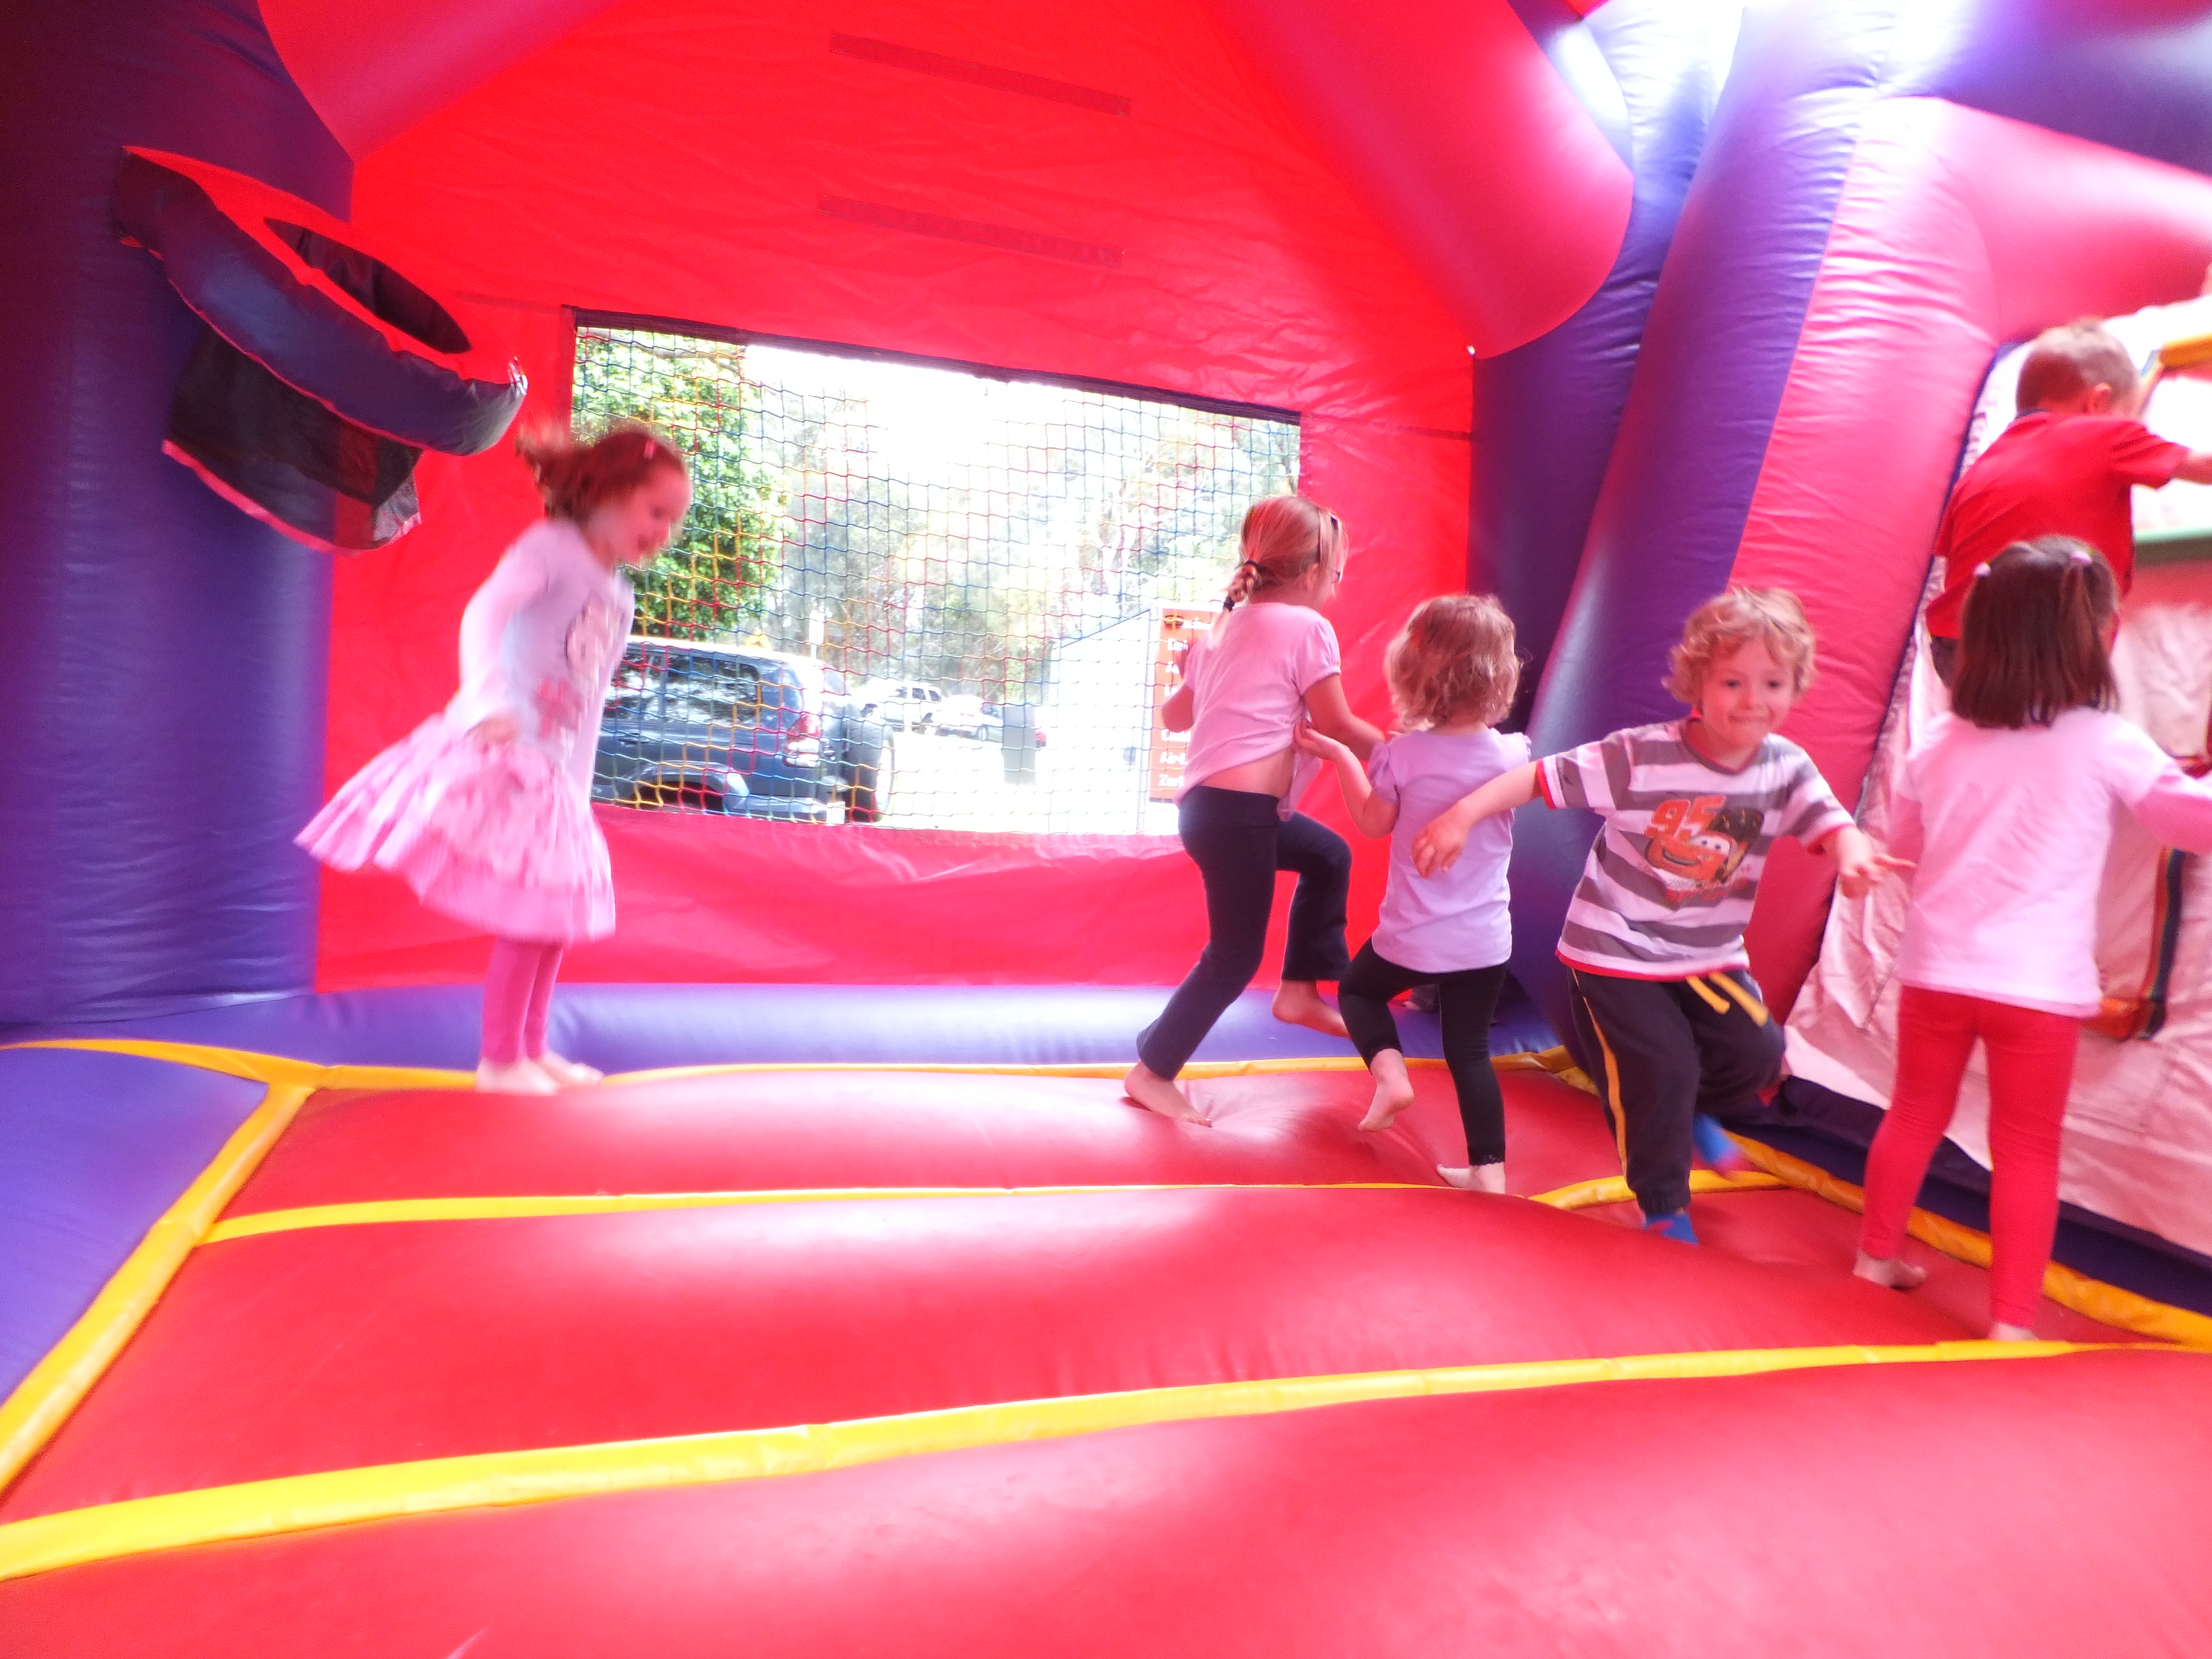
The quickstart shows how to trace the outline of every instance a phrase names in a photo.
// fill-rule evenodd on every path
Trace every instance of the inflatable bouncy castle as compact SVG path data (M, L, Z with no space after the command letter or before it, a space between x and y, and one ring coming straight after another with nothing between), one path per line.
M1352 708L1385 718L1384 647L1419 599L1460 589L1498 594L1528 664L1514 715L1541 756L1681 709L1660 684L1686 617L1731 582L1792 589L1819 632L1820 677L1784 728L1877 835L1900 758L1936 706L1920 623L1946 494L2009 413L2018 346L2048 325L2100 316L2136 354L2212 330L2212 9L2199 0L1128 1L1120 7L684 0L52 0L0 20L11 378L0 450L0 1656L1193 1655L2210 1653L2212 896L2201 860L2123 836L2105 874L2100 958L2112 1016L2083 1039L2036 1341L1984 1343L1989 1179L1977 1081L1912 1216L1913 1295L1850 1277L1866 1148L1895 1081L1897 894L1839 899L1816 860L1777 852L1748 937L1790 1070L1771 1099L1719 1103L1751 1171L1696 1173L1697 1249L1644 1232L1572 1030L1555 941L1595 826L1587 813L1522 813L1512 865L1514 982L1490 1039L1506 1097L1510 1195L1443 1185L1466 1152L1432 1019L1405 1012L1417 1101L1379 1134L1349 1047L1240 1001L1185 1073L1212 1127L1157 1118L1120 1097L1136 1037L1206 939L1198 877L1170 832L1180 751L1155 709L1228 580L1243 507L1292 487L1340 514L1352 551L1334 616ZM696 502L677 542L643 570L592 770L621 922L570 956L555 1031L605 1082L534 1097L471 1088L487 943L381 875L322 872L293 839L338 786L453 696L462 606L541 507L512 440L540 423L647 417L688 453ZM2142 564L2118 647L2124 712L2176 755L2203 756L2212 688L2212 509L2172 494L2138 505ZM2212 448L2202 384L2175 380L2145 416L2168 437ZM1382 845L1355 842L1353 937L1376 917Z

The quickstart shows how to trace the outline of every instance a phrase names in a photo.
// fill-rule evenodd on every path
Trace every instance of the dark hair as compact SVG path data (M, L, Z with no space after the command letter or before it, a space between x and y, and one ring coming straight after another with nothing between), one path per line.
M688 467L682 453L653 428L641 423L625 422L611 428L593 442L580 442L560 426L543 426L518 436L515 450L532 472L548 516L581 521L601 505L629 496L658 471L667 470L688 477Z
M1966 599L1951 704L1955 714L1981 727L2016 729L2030 724L2047 726L2073 707L2112 709L2118 700L2104 635L2117 611L2118 588L2113 574L2099 551L2076 538L2053 535L2010 545L1978 568Z

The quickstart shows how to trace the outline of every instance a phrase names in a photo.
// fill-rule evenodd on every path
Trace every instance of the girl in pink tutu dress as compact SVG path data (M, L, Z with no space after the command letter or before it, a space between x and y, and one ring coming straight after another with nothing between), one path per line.
M665 545L690 505L690 484L683 456L647 428L626 425L586 446L562 437L524 438L516 447L538 481L548 516L518 538L467 606L461 626L461 688L451 703L351 778L297 839L315 857L341 871L372 865L400 875L430 908L495 934L483 1000L479 1089L542 1095L600 1076L546 1048L550 998L566 945L612 933L616 916L607 848L588 799L603 704L630 626L634 599L621 565L646 563Z

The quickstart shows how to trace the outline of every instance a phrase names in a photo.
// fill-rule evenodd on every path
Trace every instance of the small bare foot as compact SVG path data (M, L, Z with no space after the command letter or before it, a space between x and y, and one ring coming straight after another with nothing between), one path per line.
M1415 1094L1401 1053L1392 1048L1379 1051L1370 1068L1376 1085L1370 1106L1359 1126L1362 1131L1378 1132L1388 1128L1397 1115L1413 1103Z
M1438 1172L1449 1186L1463 1190L1502 1194L1505 1192L1504 1162L1474 1166L1437 1166Z
M552 1077L532 1060L526 1059L504 1063L481 1061L477 1072L476 1088L480 1091L518 1095L552 1095L558 1088Z
M1140 1062L1131 1069L1123 1080L1126 1097L1158 1115L1204 1127L1210 1127L1204 1113L1194 1104L1174 1082L1158 1076Z
M588 1065L570 1060L549 1049L532 1058L532 1062L550 1077L561 1088L583 1086L600 1081L605 1075L601 1071Z
M1991 1325L1989 1340L2002 1342L2026 1342L2038 1340L2031 1328L1997 1321Z
M1873 1283L1893 1289L1911 1290L1922 1284L1926 1277L1926 1268L1904 1261L1901 1257L1877 1258L1860 1250L1854 1268L1855 1275Z
M1278 1020L1304 1026L1335 1037L1349 1037L1340 1012L1321 997L1315 981L1283 981L1273 1000L1271 1011Z

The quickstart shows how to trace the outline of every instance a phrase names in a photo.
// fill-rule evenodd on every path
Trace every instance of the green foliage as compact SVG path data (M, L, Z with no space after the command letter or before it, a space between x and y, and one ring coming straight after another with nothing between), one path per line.
M677 334L582 330L576 343L575 412L579 430L623 418L646 418L686 447L694 465L695 507L680 540L638 579L639 632L687 638L736 638L818 657L851 679L912 678L1004 702L1043 699L1057 649L1158 605L1214 599L1234 564L1237 525L1251 500L1297 487L1297 426L1097 392L979 380L916 366L722 343Z
M647 420L685 450L691 471L695 503L677 538L652 564L634 573L639 635L704 640L743 635L757 629L766 614L778 574L780 549L789 531L778 473L748 459L754 392L743 377L743 347L685 337L580 329L577 335L574 396L574 428L585 434L623 420Z

